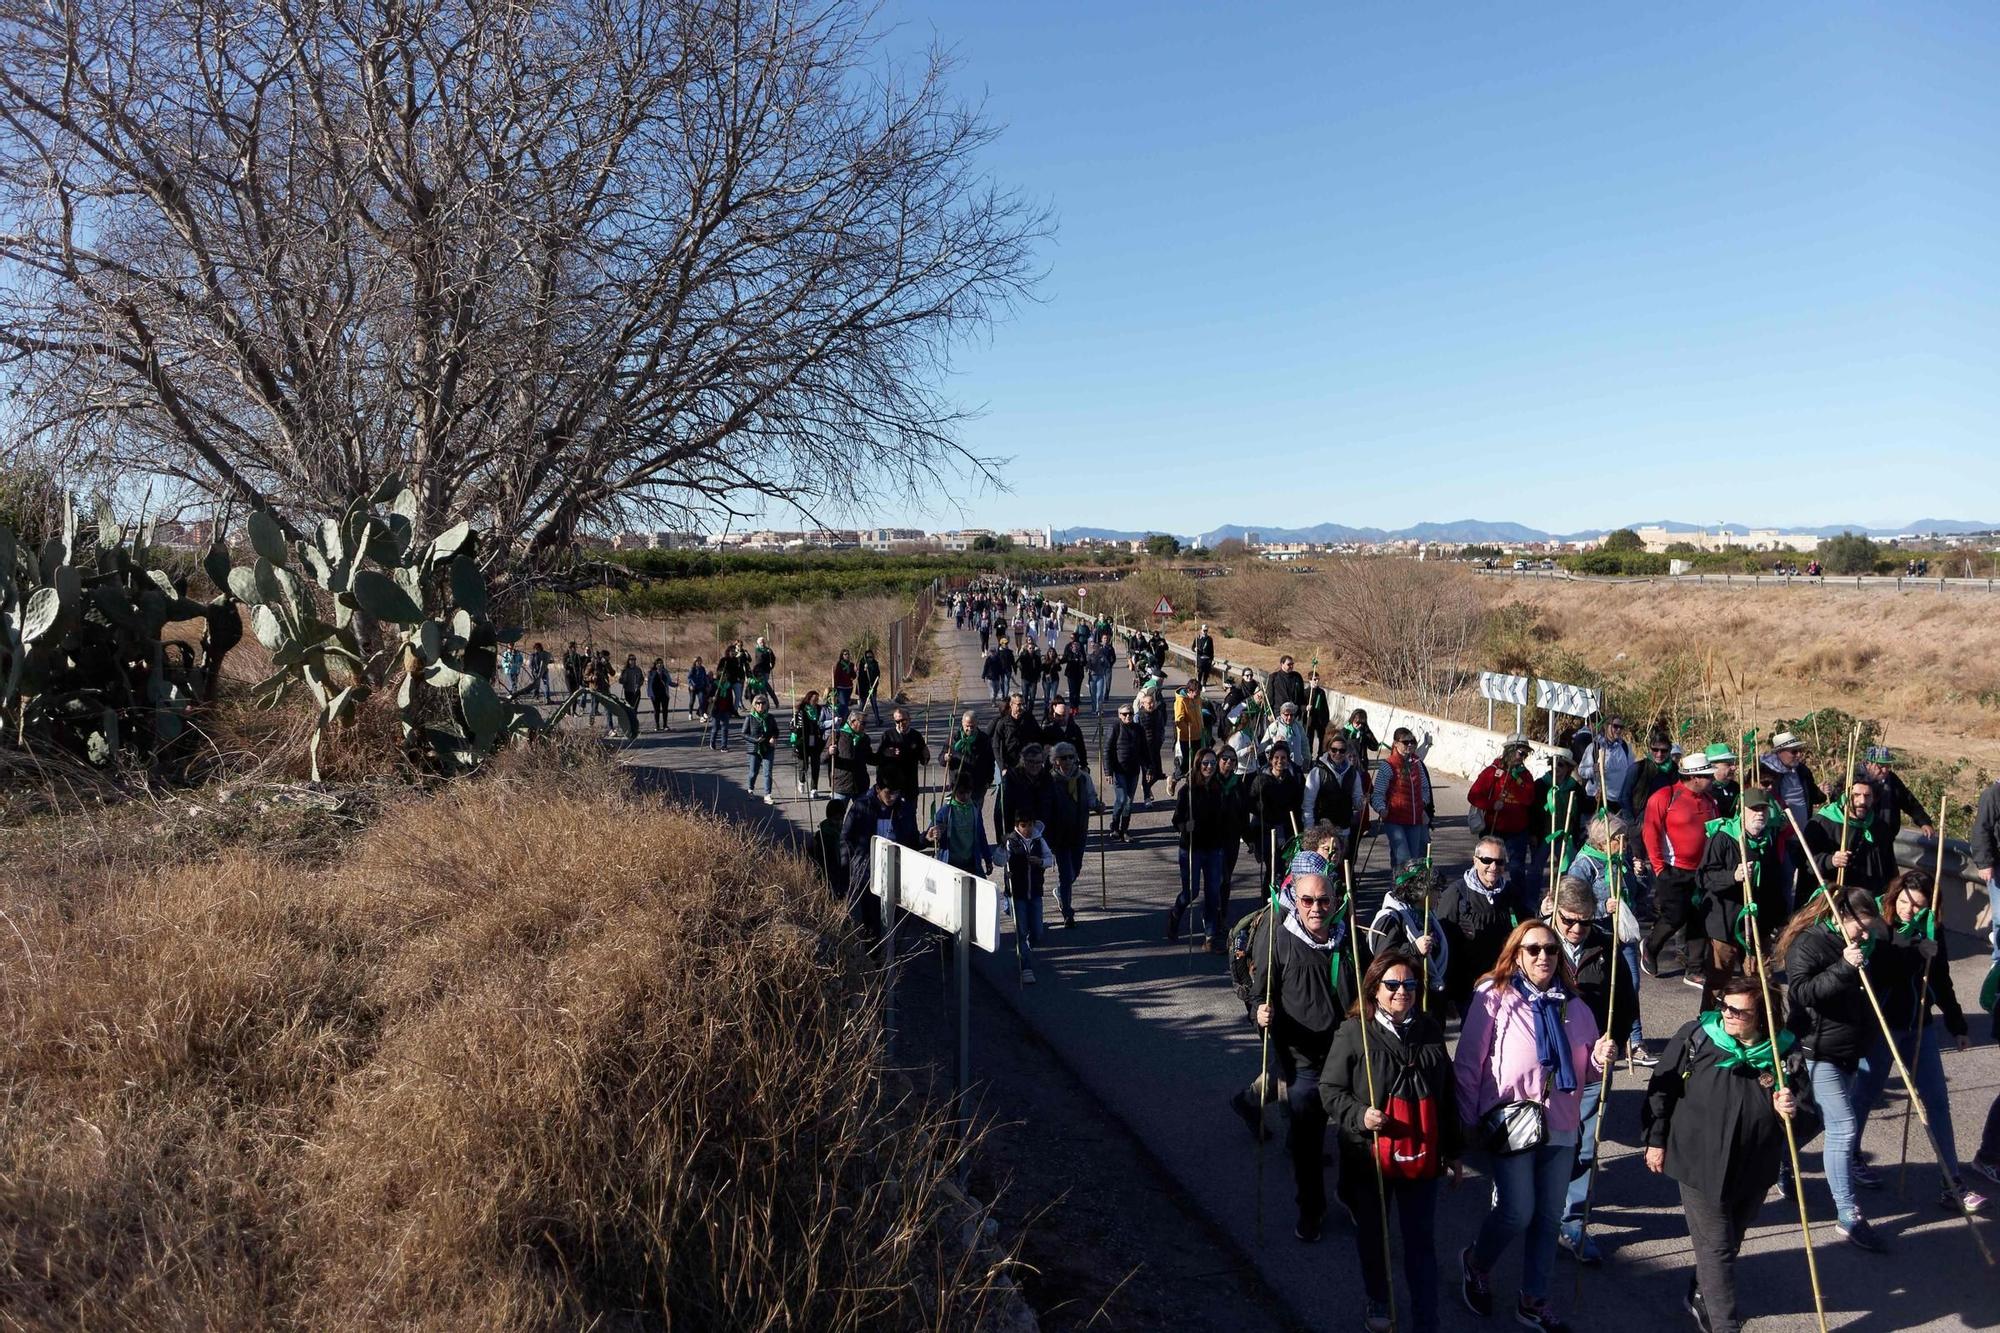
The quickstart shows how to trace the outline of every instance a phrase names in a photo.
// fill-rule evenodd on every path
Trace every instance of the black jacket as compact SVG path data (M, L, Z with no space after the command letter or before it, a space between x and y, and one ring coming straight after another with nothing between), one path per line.
M846 859L850 902L871 891L872 857L872 842L882 818L889 819L891 839L903 846L918 848L923 846L918 834L911 802L897 800L892 812L885 814L878 798L871 792L867 797L850 803L842 827L841 840Z
M1846 850L1851 854L1845 876L1845 885L1850 888L1864 888L1878 895L1884 892L1899 870L1895 861L1893 845L1880 822L1871 820L1867 826L1856 826L1848 831ZM1825 879L1832 885L1841 877L1831 858L1841 849L1842 826L1821 813L1816 813L1806 827L1807 846Z
M1214 654L1214 642L1212 636L1205 634L1200 634L1194 639L1191 646L1194 655L1198 661L1212 661Z
M1030 712L1025 712L1017 719L1009 713L1002 715L993 725L991 732L992 747L1003 772L1013 769L1020 763L1022 753L1029 744L1037 743L1041 738L1040 728Z
M791 743L796 753L809 754L821 750L824 744L824 728L816 709L801 703L795 707L791 722Z
M1288 671L1278 670L1270 673L1265 683L1266 695L1274 718L1279 714L1286 703L1297 705L1297 711L1302 719L1305 712L1306 692L1304 677L1295 670Z
M1100 808L1095 787L1086 770L1079 768L1072 777L1066 778L1052 770L1048 773L1047 790L1049 817L1045 822L1044 837L1053 850L1079 850L1085 845L1093 812Z
M944 761L947 774L954 785L962 781L973 791L983 796L992 784L995 767L993 744L988 735L976 730L968 736L961 731L954 733Z
M1969 840L1972 864L1979 869L1994 868L2000 859L2000 780L1985 787L1979 798Z
M1151 709L1135 708L1135 722L1145 737L1149 770L1158 773L1161 749L1170 724L1171 703L1163 700Z
M1638 998L1630 969L1622 966L1617 970L1615 1005L1610 1005L1612 936L1606 925L1593 922L1576 958L1572 960L1576 975L1576 991L1590 1011L1600 1032L1608 1031L1621 1049L1628 1043L1632 1026L1638 1014ZM1613 1020L1607 1029L1607 1017Z
M900 789L910 793L918 786L921 768L930 760L928 744L921 732L913 727L900 736L893 725L884 731L875 748L875 753L878 775Z
M1440 1158L1445 1164L1459 1159L1465 1150L1464 1131L1458 1109L1455 1069L1439 1021L1419 1011L1412 1018L1400 1036L1378 1021L1367 1027L1367 1070L1363 1067L1362 1019L1343 1023L1334 1038L1319 1084L1321 1103L1339 1134L1343 1174L1350 1170L1371 1171L1372 1136L1363 1116L1370 1105L1371 1074L1374 1106L1381 1110L1391 1089L1401 1087L1405 1094L1435 1100L1440 1134Z
M1927 967L1918 949L1917 937L1900 938L1878 945L1878 950L1892 949L1896 956L1890 971L1895 980L1878 984L1878 997L1891 1030L1904 1034L1919 1023L1919 1007L1921 1002L1921 1025L1929 1024L1931 1005L1938 1007L1947 1031L1955 1037L1964 1037L1970 1032L1951 979L1946 933L1940 932L1935 941L1937 949ZM1929 994L1923 995L1926 981Z
M1302 813L1303 783L1296 768L1288 768L1282 779L1266 769L1250 778L1244 801L1245 821L1242 838L1257 854L1260 861L1269 853L1266 844L1275 836L1277 847L1283 848L1296 833L1304 831L1300 821Z
M1870 780L1877 796L1875 811L1879 838L1882 829L1886 829L1888 842L1892 845L1903 824L1906 814L1913 825L1920 828L1933 825L1933 818L1895 771L1887 769L1880 781Z
M1844 938L1818 923L1802 931L1792 943L1784 960L1787 974L1788 1026L1799 1038L1802 1050L1809 1059L1830 1062L1851 1072L1879 1037L1879 1028L1857 971L1843 957ZM1897 948L1885 942L1878 942L1865 964L1878 998L1909 979Z
M1721 1066L1721 1052L1697 1019L1676 1032L1650 1078L1642 1117L1644 1145L1665 1148L1665 1174L1710 1198L1737 1200L1763 1196L1777 1179L1787 1153L1783 1122L1771 1102L1776 1087L1763 1082L1767 1075L1747 1065ZM1798 1098L1793 1132L1801 1145L1818 1133L1819 1122L1801 1049L1796 1045L1783 1057L1787 1087Z
M1146 768L1146 736L1137 723L1122 720L1115 723L1107 741L1105 763L1107 771L1125 778L1128 782L1136 780Z
M1510 907L1511 886L1504 884L1492 899L1467 887L1462 879L1449 883L1436 898L1434 913L1448 940L1447 993L1461 1005L1470 996L1479 975L1493 968L1507 937L1517 923Z
M1198 784L1190 780L1177 793L1172 824L1183 845L1196 852L1214 851L1227 846L1237 834L1234 819L1217 781Z
M1743 888L1734 878L1741 856L1736 837L1720 829L1710 835L1695 876L1707 938L1747 949L1750 933L1740 920L1744 901ZM1768 826L1760 848L1753 848L1751 856L1757 909L1756 927L1763 947L1770 950L1787 919L1790 896L1785 884L1777 830Z
M1008 770L1002 778L996 800L996 815L1005 833L1012 833L1015 818L1024 811L1031 813L1034 820L1046 825L1051 822L1051 772L1045 767L1038 776L1031 776L1026 766L1018 766Z
M830 769L829 784L833 793L855 799L867 794L870 786L870 771L873 761L872 745L865 733L851 731L843 724L833 731L830 744Z
M1089 766L1089 754L1084 735L1073 716L1067 716L1059 723L1052 719L1042 722L1039 726L1038 734L1042 743L1051 749L1058 743L1067 742L1076 750L1080 767L1087 771ZM1054 757L1051 752L1050 761L1052 765Z
M1072 687L1080 686L1087 666L1085 653L1080 644L1074 640L1064 646L1061 661L1065 675Z
M1262 1003L1262 987L1268 983L1272 997L1271 1037L1282 1049L1311 1064L1323 1063L1358 989L1350 947L1344 937L1336 950L1316 950L1292 934L1281 921L1274 931L1259 931L1251 941L1254 971L1260 988L1255 1001ZM1270 956L1275 938L1275 973L1265 982L1267 960Z

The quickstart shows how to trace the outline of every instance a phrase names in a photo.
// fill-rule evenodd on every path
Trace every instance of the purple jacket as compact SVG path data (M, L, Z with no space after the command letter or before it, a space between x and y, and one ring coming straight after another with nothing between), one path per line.
M1455 1060L1460 1115L1472 1126L1494 1107L1515 1100L1543 1100L1545 1075L1537 1055L1533 1018L1528 1002L1510 985L1498 987L1481 980L1463 1020ZM1591 1057L1600 1032L1585 1002L1573 996L1566 1007L1565 1024L1579 1087L1574 1092L1548 1094L1548 1124L1552 1134L1574 1134L1580 1127L1581 1088L1600 1077Z

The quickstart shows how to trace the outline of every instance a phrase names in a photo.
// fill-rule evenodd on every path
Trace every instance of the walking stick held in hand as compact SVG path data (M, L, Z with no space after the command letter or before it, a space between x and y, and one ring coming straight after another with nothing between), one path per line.
M1380 1130L1370 1130L1370 1156L1375 1175L1385 1283L1388 1299L1388 1315L1392 1333L1396 1326L1395 1280L1391 1267L1391 1249L1387 1215L1386 1187L1379 1149ZM1343 858L1342 870L1346 901L1345 905L1349 920L1350 949L1358 990L1364 977L1359 950L1359 930L1352 872ZM1368 997L1361 996L1361 1010L1356 1020L1360 1026L1368 1110L1378 1110L1370 1055ZM1338 1004L1337 985L1333 999Z
M1608 952L1609 975L1604 1036L1610 1036L1615 1023L1617 965L1619 958L1618 924L1622 900L1622 882L1615 858L1608 858L1606 863L1610 889L1610 946ZM1586 1236L1594 1197L1594 1184L1604 1151L1603 1118L1610 1099L1616 1062L1615 1058L1606 1064L1602 1077L1594 1130L1594 1146L1579 1225L1579 1236ZM1578 1262L1573 1284L1572 1304L1580 1293L1583 1264Z
M1949 788L1948 784L1940 791L1936 829L1937 852L1932 889L1930 911L1934 921L1940 894ZM1922 1027L1929 1005L1929 982L1930 960L1925 958L1919 987L1918 1004L1912 1019L1910 1034L1911 1051L1915 1051L1921 1038ZM1902 1123L1897 1192L1900 1199L1905 1193L1907 1170L1907 1156L1912 1106L1907 1100Z
M1259 1127L1257 1155L1257 1243L1261 1249L1263 1242L1263 1186L1264 1172L1265 1112L1269 1103L1272 1081L1269 1056L1270 1044L1270 1024L1266 1022L1261 1024L1262 1044L1259 1084ZM1263 1006L1268 1010L1272 1002L1275 955L1275 925L1278 908L1275 873L1275 834L1266 834L1266 840L1270 853L1270 869L1267 875L1267 943L1265 959L1265 992Z
M1927 1110L1919 1098L1906 1064L1882 1009L1868 973L1864 968L1859 973L1862 987L1881 1030L1916 1117L1925 1130L1937 1160L1942 1163L1944 1158ZM1954 1201L1955 1209L1966 1221L1983 1261L1991 1267L1994 1260L1972 1214L1964 1211L1962 1186L1947 1176L1945 1189ZM1844 918L1843 907L1832 886L1828 883L1815 858L1808 852L1804 859L1812 870L1820 892L1827 900L1836 927ZM1787 817L1802 847L1806 844L1804 834L1791 807L1785 807ZM1844 828L1846 816L1843 806Z

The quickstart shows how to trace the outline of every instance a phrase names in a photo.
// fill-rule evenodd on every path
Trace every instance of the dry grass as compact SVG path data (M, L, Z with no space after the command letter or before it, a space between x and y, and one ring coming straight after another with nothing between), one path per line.
M1989 770L2000 768L2000 603L1976 595L1642 584L1616 585L1492 579L1483 584L1502 625L1512 625L1523 659L1565 654L1617 681L1635 681L1661 664L1683 658L1690 687L1763 724L1832 706L1880 720L1890 744L1937 759L1968 759Z
M10 1327L114 1329L963 1328L977 1326L994 1287L993 1259L966 1247L947 1181L963 1150L936 1117L897 1101L884 1074L879 990L810 869L724 826L638 799L601 764L559 769L547 750L436 798L406 797L333 856L282 859L234 846L192 862L132 835L121 853L72 861L60 893L46 880L55 851L6 862L0 982L0 1306Z

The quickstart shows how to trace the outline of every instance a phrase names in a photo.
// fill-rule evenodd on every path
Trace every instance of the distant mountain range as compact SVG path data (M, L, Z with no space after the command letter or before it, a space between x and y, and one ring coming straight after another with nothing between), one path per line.
M1468 519L1445 522L1427 522L1391 530L1323 523L1303 528L1234 524L1226 524L1193 537L1176 534L1184 544L1211 547L1227 539L1243 540L1254 531L1263 542L1344 543L1376 543L1399 540L1418 540L1452 544L1501 544L1553 541L1588 541L1600 538L1613 529L1596 529L1557 534L1511 522ZM1849 530L1878 538L1906 534L1951 534L2000 530L2000 522L1925 518L1898 525L1862 524L1857 523L1788 527L1782 529L1827 538ZM1102 540L1140 540L1161 530L1131 531L1083 527L1057 530L1054 535L1059 543L1087 538ZM1740 535L1751 531L1750 525L1731 523L1705 525L1672 520L1630 522L1626 527L1659 527L1675 532L1694 532L1721 529Z

